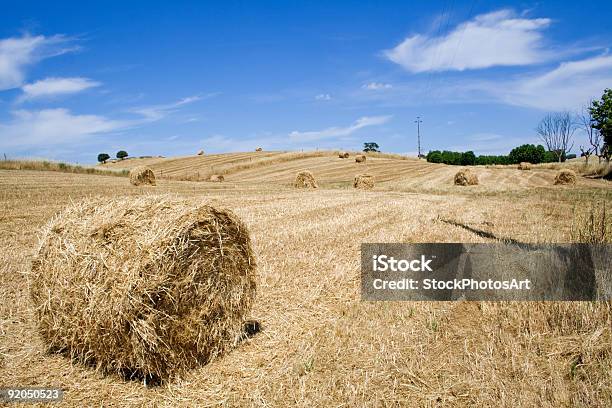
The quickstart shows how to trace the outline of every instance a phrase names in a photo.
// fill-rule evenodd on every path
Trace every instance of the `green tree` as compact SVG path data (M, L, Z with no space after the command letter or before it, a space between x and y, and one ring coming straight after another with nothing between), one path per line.
M605 89L601 99L593 101L589 110L591 114L593 123L592 122L592 127L598 130L604 140L604 144L602 150L602 154L608 162L612 153L612 89Z
M102 163L106 163L106 161L110 159L110 156L106 153L100 153L97 158L98 162Z
M128 153L125 151L123 150L121 150L117 152L116 157L121 160L126 159L124 158L128 157Z
M476 158L475 154L471 151L467 151L467 152L461 154L461 160L460 158L461 165L472 165L476 164Z
M363 151L366 152L379 152L379 146L377 143L371 142L365 142L364 145Z
M508 157L510 164L517 164L521 162L528 162L533 164L537 164L542 162L544 158L545 150L543 146L541 145L536 146L532 144L525 144L512 149Z
M427 154L426 159L428 162L435 163L442 163L442 156L440 151L436 150L437 151L431 151Z

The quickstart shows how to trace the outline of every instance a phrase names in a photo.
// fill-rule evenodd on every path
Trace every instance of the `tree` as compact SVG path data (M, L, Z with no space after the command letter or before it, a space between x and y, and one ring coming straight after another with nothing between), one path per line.
M125 151L123 150L121 150L117 152L116 157L121 160L126 159L124 158L128 157L128 153Z
M545 151L544 147L540 145L536 146L532 144L525 144L512 149L508 157L511 164L517 164L523 162L528 162L534 164L541 163L544 159Z
M475 154L471 151L467 151L467 152L461 154L461 158L460 161L461 165L472 165L476 164L476 158Z
M106 153L100 153L97 158L98 162L102 163L106 163L106 161L110 159L110 156Z
M436 150L437 151L431 151L427 154L426 159L428 162L435 163L442 163L442 157L441 152Z
M589 158L593 152L593 148L591 147L586 149L581 145L580 144L579 149L581 152L581 157L585 157L586 163L588 166Z
M601 150L602 137L599 130L593 127L594 121L590 108L583 108L582 112L577 117L577 124L586 134L591 147L586 149L580 146L580 149L587 162L590 155L593 154L599 158L599 161L602 161L600 156ZM590 106L592 106L594 101L590 101Z
M576 128L571 115L569 112L561 112L548 114L543 118L537 127L536 130L540 138L546 145L549 151L553 153L560 163L568 151L572 149L573 145L572 138Z
M363 151L366 152L379 152L379 146L377 143L371 142L366 142L365 144L364 142L364 147Z
M605 89L603 94L600 100L592 101L591 106L589 109L592 120L592 127L598 131L603 138L603 146L601 150L601 155L605 157L608 162L612 153L612 89Z

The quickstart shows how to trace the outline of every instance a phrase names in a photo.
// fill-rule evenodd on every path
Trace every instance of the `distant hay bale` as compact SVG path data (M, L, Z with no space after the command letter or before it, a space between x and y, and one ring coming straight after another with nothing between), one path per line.
M477 185L479 184L477 176L468 169L463 169L455 174L454 179L454 184L464 186L473 185Z
M222 175L218 175L214 174L216 175L211 175L209 181L214 182L224 182L224 176Z
M204 151L203 150L199 150L197 153L197 155L204 155Z
M258 147L254 150L257 152L260 152L264 150L260 147Z
M232 212L196 202L167 196L148 196L107 200L91 199L71 205L45 226L37 255L32 264L30 293L35 309L39 332L50 351L64 352L78 361L96 366L104 372L113 372L138 378L155 378L162 381L212 359L235 345L255 296L255 261L248 232L244 225Z
M299 188L319 188L313 175L310 171L302 171L297 174L294 184L294 187Z
M350 156L348 152L339 152L338 156L342 159L349 158Z
M366 174L359 174L361 175L356 175L354 179L353 187L359 189L370 190L374 188L374 178L372 175Z
M355 161L358 163L361 163L366 161L366 156L364 155L358 155L355 157Z
M567 169L561 169L557 174L554 180L554 184L557 185L562 185L575 184L577 178L576 174L573 170Z
M518 165L518 169L521 170L531 170L531 163L527 162L522 162Z
M143 185L156 185L155 175L152 169L148 167L144 166L137 166L130 171L129 176L131 184L136 186Z

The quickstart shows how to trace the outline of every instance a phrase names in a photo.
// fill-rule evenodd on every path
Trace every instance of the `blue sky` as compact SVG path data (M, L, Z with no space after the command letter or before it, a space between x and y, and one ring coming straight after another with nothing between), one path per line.
M0 2L0 152L10 157L32 157L93 163L98 153L125 149L132 155L191 155L201 148L208 152L249 151L260 145L266 150L359 149L364 142L376 141L385 152L416 153L416 115L422 118L422 150L438 149L473 150L478 154L506 153L517 144L538 142L534 129L544 113L562 110L576 111L612 84L612 24L612 2L511 2L446 0L426 2L382 1L136 2ZM574 151L586 141L578 131Z

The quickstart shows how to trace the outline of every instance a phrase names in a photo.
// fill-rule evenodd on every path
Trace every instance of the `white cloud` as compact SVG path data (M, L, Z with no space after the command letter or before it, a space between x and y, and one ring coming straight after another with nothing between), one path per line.
M142 107L135 108L130 110L130 112L143 116L146 120L151 121L156 121L161 119L165 117L169 114L173 112L178 108L184 105L192 103L198 101L203 98L199 96L191 96L189 97L185 97L174 103L167 104Z
M23 83L25 76L25 67L43 59L63 54L77 50L78 47L70 44L71 40L64 36L58 35L47 37L41 35L37 36L24 35L18 38L8 38L0 40L0 90L5 90L20 87Z
M318 100L323 100L328 101L332 99L331 95L326 93L324 94L319 94L315 96L315 99Z
M175 103L135 109L129 112L141 115L137 118L118 120L99 115L74 114L65 108L36 110L19 110L12 112L12 119L5 123L0 123L0 148L21 148L47 146L56 146L71 143L80 142L94 135L106 134L145 125L162 119L182 106L200 99L200 97L186 97Z
M361 87L364 89L371 90L380 90L391 89L393 85L386 83L375 82L371 82L367 84L365 84Z
M462 23L449 33L438 37L418 34L407 38L393 49L384 51L384 55L390 60L400 65L407 70L414 73L434 71L478 69L496 66L510 66L535 64L547 60L552 56L543 46L541 31L550 25L551 20L546 18L537 18L531 19L518 16L510 10L500 10L495 12L477 16L470 21Z
M486 87L489 92L499 99L509 104L547 110L575 110L593 98L600 97L603 90L612 84L612 56L599 56L581 60L562 63L557 67L543 74L510 81L504 83L490 84Z
M355 121L352 125L345 127L331 127L318 131L305 131L307 132L294 131L289 134L290 138L295 141L312 141L330 138L348 136L360 129L366 127L379 125L387 123L392 117L391 115L386 115L384 116L370 116L362 117Z
M22 88L24 94L21 96L20 100L28 100L66 94L77 93L101 85L100 83L86 78L75 77L69 78L58 78L50 77L33 83L24 85Z
M13 119L7 123L0 125L0 147L22 147L46 145L56 145L78 141L85 137L102 133L106 133L127 127L129 122L112 120L102 116L94 115L76 115L65 109L46 109L38 111L21 110L13 112Z

